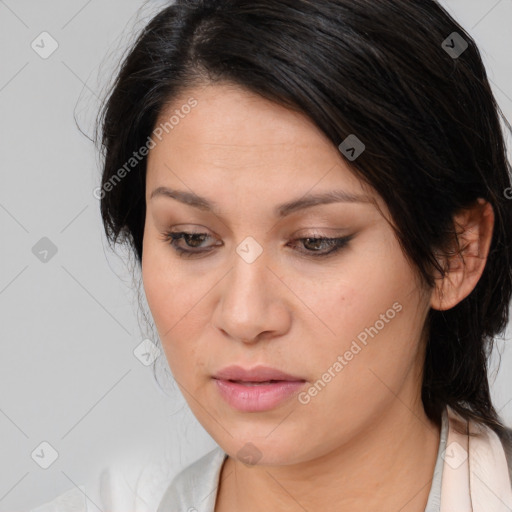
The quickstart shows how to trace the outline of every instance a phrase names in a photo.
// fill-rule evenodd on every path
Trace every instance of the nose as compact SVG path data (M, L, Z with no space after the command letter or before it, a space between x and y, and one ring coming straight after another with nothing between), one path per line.
M264 251L255 261L249 262L236 254L233 260L233 266L226 276L216 289L219 296L215 302L216 306L212 319L213 326L222 331L224 335L234 340L240 341L246 344L253 344L263 339L269 339L285 334L290 328L291 313L286 286L280 280L271 268Z

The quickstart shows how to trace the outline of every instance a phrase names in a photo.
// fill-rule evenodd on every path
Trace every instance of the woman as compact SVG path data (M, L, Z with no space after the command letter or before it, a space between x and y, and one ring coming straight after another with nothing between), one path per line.
M281 510L444 512L512 510L512 431L504 425L491 402L486 365L494 337L502 333L507 324L512 282L510 176L498 109L477 48L471 37L433 0L180 0L160 12L147 26L124 61L101 117L104 172L99 196L106 233L112 242L128 242L140 264L145 292L168 364L193 413L219 446L169 482L157 512L191 511L214 512Z

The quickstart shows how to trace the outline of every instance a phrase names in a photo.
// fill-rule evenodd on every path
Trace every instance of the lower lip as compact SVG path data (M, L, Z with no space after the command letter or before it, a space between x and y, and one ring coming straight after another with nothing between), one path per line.
M215 379L217 387L221 395L229 405L238 410L244 412L258 412L273 409L283 401L297 393L304 385L306 381L278 381L274 383L250 385L243 384L220 379Z

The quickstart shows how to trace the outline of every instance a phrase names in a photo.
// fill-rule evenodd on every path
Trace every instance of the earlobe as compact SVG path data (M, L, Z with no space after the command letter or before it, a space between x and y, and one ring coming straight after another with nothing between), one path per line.
M453 250L439 258L445 270L445 276L436 275L436 283L432 291L431 300L431 308L438 310L446 310L450 309L460 302L470 294L477 284L483 272L487 259L492 239L494 224L494 214L492 206L486 201L480 198L470 207L461 211L454 216L454 225L457 235L457 239L453 245Z

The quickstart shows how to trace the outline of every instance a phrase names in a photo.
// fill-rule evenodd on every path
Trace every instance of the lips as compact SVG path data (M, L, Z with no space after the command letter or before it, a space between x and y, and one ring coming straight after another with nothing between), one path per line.
M269 384L277 382L303 382L306 380L301 377L292 375L272 367L260 366L250 369L245 369L236 365L226 367L215 374L213 378L238 383L249 385L256 385L264 383Z
M251 369L245 369L237 365L224 368L213 376L213 380L220 395L231 407L241 412L253 413L269 411L287 401L304 387L306 380L300 377L292 375L277 369L265 366L258 366Z
M229 382L246 385L248 386L271 384L278 382L280 382L279 380L259 381L251 381L235 380L229 379Z

